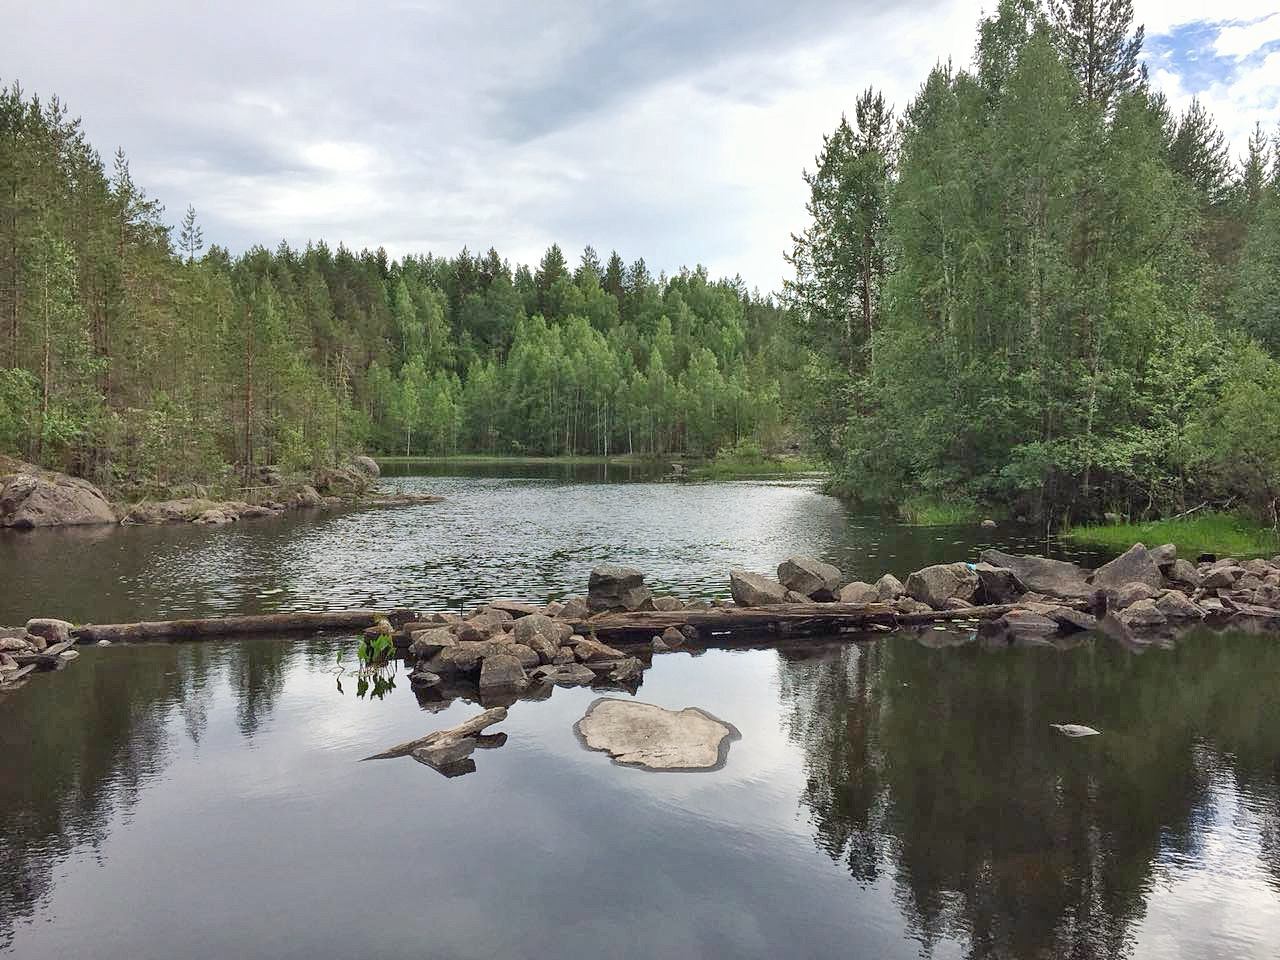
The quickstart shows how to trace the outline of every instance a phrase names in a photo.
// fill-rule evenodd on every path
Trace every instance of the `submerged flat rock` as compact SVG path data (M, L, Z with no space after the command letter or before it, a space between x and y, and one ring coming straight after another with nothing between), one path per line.
M607 752L617 763L661 771L697 771L718 769L725 763L730 742L741 736L735 727L697 708L689 707L679 711L672 711L648 703L612 698L600 698L592 703L584 716L575 726L575 732L589 749Z
M1049 725L1058 732L1066 736L1074 738L1086 737L1100 735L1100 731L1088 726L1079 724L1071 723L1063 724L1053 723Z

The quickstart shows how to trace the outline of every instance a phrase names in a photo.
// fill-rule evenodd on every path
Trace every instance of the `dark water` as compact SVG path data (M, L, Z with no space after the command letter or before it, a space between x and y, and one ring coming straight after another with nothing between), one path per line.
M579 746L571 727L598 694L580 688L513 705L502 748L476 753L476 773L448 780L409 759L357 764L357 758L470 716L478 708L458 702L438 714L423 711L402 676L382 700L339 691L334 660L350 640L273 640L87 648L78 662L0 699L0 952L20 958L433 957L1274 957L1280 934L1280 645L1274 637L1202 632L1138 655L1098 637L1073 650L932 649L933 632L830 647L659 655L645 675L638 697L668 707L701 706L742 731L720 772L660 775L619 767ZM633 560L681 589L716 591L726 562L764 569L793 547L818 550L866 573L971 551L965 532L908 531L854 518L803 486L747 484L693 488L435 480L455 495L448 510L394 511L210 533L132 530L61 554L35 537L2 546L5 573L24 558L19 584L74 601L73 576L91 577L82 591L125 577L111 601L116 617L186 583L181 610L298 605L311 584L336 606L356 593L445 605L515 580L529 597L577 587L580 571L605 555ZM1104 736L1069 741L1048 724L1075 721L1097 726ZM626 509L645 537L626 541ZM451 544L444 531L471 531L472 542ZM366 531L353 548L338 534Z
M816 553L834 561L851 577L874 580L887 570L901 575L940 559L974 558L984 546L1043 552L1046 546L1031 530L1006 528L987 534L974 525L957 528L911 528L872 516L850 516L837 500L819 494L813 481L677 484L631 479L644 474L636 467L472 467L469 475L392 477L390 484L446 495L444 504L254 521L214 529L189 525L0 533L0 625L34 616L57 616L77 622L114 622L236 612L386 606L450 609L498 597L544 600L584 591L591 567L609 560L642 568L655 588L689 596L726 596L733 566L769 573L791 552ZM1054 553L1073 553L1072 545L1049 544Z

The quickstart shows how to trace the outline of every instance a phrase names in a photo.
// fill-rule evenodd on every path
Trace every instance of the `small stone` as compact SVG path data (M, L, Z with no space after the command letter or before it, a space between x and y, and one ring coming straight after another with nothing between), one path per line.
M416 670L410 673L409 678L411 686L422 688L432 688L440 685L443 679L437 674L424 670Z
M1114 610L1123 610L1139 601L1153 599L1160 595L1161 591L1145 583L1137 582L1131 582L1108 591L1108 607Z
M414 749L411 755L420 762L439 770L456 763L470 756L477 747L476 739L469 737L441 741Z
M502 648L501 654L514 657L521 665L526 670L534 668L543 662L541 655L530 646L522 644L509 644Z
M992 530L997 529L998 525L994 519L987 518L981 521L980 527L985 530Z
M562 609L559 615L564 620L576 621L584 619L589 615L589 611L587 601L580 597L573 597L566 600Z
M787 603L804 604L812 602L810 598L803 594L789 589L784 596L783 602Z
M1073 723L1063 724L1052 723L1050 726L1061 734L1073 738L1079 738L1100 735L1100 731L1088 726Z
M1168 620L1199 620L1204 618L1205 611L1179 591L1175 590L1167 590L1156 601L1155 606Z
M678 598L671 596L661 596L654 598L653 602L655 610L665 612L676 612L684 609L684 603Z
M665 629L660 638L664 643L673 648L681 646L685 641L685 636L679 628L673 626Z
M80 658L80 653L76 650L72 649L68 649L62 651L58 656L63 662L70 662Z
M588 663L595 661L605 661L622 659L626 656L620 651L591 638L583 638L574 648L575 656L580 661Z
M1167 622L1167 618L1152 599L1141 599L1120 611L1116 617L1126 626L1135 629L1152 628L1162 626Z

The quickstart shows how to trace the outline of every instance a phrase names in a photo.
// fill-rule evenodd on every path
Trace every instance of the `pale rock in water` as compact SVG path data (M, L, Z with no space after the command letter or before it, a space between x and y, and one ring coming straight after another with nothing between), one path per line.
M1100 735L1100 731L1085 725L1071 723L1063 724L1054 723L1049 725L1063 735L1074 738L1086 737Z
M638 766L653 770L672 770L695 771L716 769L725 763L730 742L740 736L736 728L699 709L690 707L676 712L638 701L603 698L595 701L573 729L589 749L607 752L620 764Z

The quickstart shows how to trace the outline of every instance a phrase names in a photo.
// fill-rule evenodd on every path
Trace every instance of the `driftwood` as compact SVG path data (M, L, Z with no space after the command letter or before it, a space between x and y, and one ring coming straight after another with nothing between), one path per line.
M36 669L36 664L28 664L11 673L6 677L0 673L0 687L9 684L13 684L25 677Z
M407 756L417 749L439 743L462 740L479 734L486 728L506 719L508 710L504 707L493 707L452 728L436 731L421 738L394 746L383 752L362 759L371 760L386 759Z
M413 617L410 611L399 611L391 615L375 610L349 610L313 613L288 613L236 616L217 618L145 622L128 624L86 625L73 629L72 634L79 642L155 639L167 639L286 632L337 630L361 630L384 618L394 623Z
M741 607L718 607L707 610L647 611L602 614L570 622L578 633L594 632L597 636L622 641L629 639L644 641L670 627L692 626L700 632L712 635L769 630L792 634L828 634L844 630L871 630L884 627L972 619L995 619L1015 609L1016 605L995 605L916 613L901 613L885 603L850 604L846 603L799 603Z
M44 651L24 653L14 653L10 655L21 666L32 666L47 670L56 668L59 663L61 653L72 646L72 641L64 641L47 647Z

